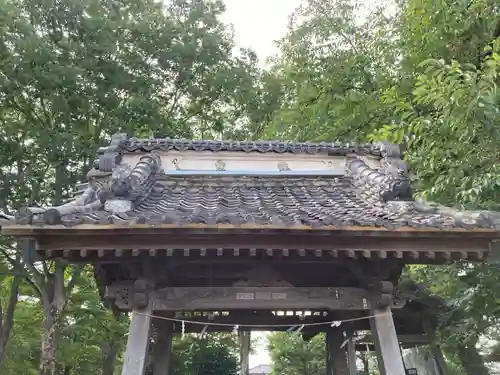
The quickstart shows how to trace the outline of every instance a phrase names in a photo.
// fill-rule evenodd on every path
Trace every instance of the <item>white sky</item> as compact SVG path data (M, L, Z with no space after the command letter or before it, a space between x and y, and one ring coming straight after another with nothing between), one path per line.
M223 18L224 22L233 24L235 31L235 41L238 47L249 48L253 49L257 54L262 65L268 57L272 56L278 52L274 41L282 38L287 31L288 19L295 9L301 2L301 0L225 0L227 11Z
M295 9L301 2L301 0L225 0L227 11L222 20L227 23L233 24L235 32L235 40L237 47L250 48L256 52L261 65L264 65L266 59L278 53L275 41L281 39L287 32L288 19ZM259 337L259 344L255 347L256 353L250 357L250 367L254 367L260 364L269 364L270 362L267 352L265 334L256 332L252 332L252 338Z

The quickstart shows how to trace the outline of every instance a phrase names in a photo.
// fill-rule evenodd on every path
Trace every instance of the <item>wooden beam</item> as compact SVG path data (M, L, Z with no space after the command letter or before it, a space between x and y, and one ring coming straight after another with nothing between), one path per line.
M150 303L148 308L133 310L131 320L125 353L123 362L122 375L145 375L150 337L151 318L152 310L152 304Z
M153 351L153 375L169 375L171 365L172 351L173 327L173 322L165 319L156 318L154 322L157 330L157 336Z
M251 331L239 331L240 357L240 375L249 375L249 361L251 341Z
M2 225L2 234L19 237L33 237L39 235L68 235L73 236L77 235L86 236L90 233L100 235L104 233L123 234L148 234L166 233L170 235L176 234L209 233L221 233L234 234L247 233L251 234L260 233L273 234L283 232L299 235L315 233L322 235L326 234L337 235L346 235L365 237L369 236L378 237L399 235L400 237L433 235L451 237L462 234L469 236L481 237L498 238L498 232L491 228L482 228L468 229L459 227L446 229L442 229L434 227L415 228L411 227L403 227L392 229L383 227L357 226L326 226L314 227L306 225L298 225L290 227L267 224L248 223L237 226L229 224L194 224L178 225L172 224L133 224L129 225L117 224L80 224L73 226L68 226L61 224L56 225L40 226L18 224Z
M332 340L329 335L328 330L325 336L325 359L326 375L335 375L333 371L332 349Z
M163 249L167 248L174 249L228 248L251 249L298 249L301 255L305 249L338 250L348 257L353 256L352 252L361 251L394 253L410 260L433 251L436 252L435 262L444 262L444 258L437 254L444 252L450 252L452 259L472 255L477 256L477 252L487 254L490 250L490 239L463 235L461 238L448 237L444 235L427 237L374 237L367 241L356 236L300 236L288 234L270 235L255 234L251 235L236 234L230 235L191 235L181 236L162 234L154 234L144 235L138 234L130 235L125 233L118 236L108 232L108 234L77 236L66 235L37 237L37 251L46 250L89 249Z
M252 309L303 310L320 309L343 310L368 310L373 307L369 292L364 289L348 287L335 288L323 287L168 287L163 289L156 290L151 293L151 298L154 302L155 310L160 311L214 310ZM116 296L115 304L121 309L127 310L131 308L131 300L134 293L133 286L126 284L115 284L107 288L106 294ZM404 305L393 303L393 308L399 308Z
M210 258L227 259L239 257L243 259L257 256L257 249L241 247L232 248L228 241L225 252L223 248L208 248L208 253L206 248L188 248L188 246L199 246L194 244L185 244L186 248L161 248L156 244L146 245L142 248L129 249L113 248L108 245L104 248L95 245L82 249L72 249L62 248L60 244L54 243L55 249L49 249L44 245L37 248L36 255L45 260L60 258L64 258L72 262L99 263L117 262L119 258L127 259L132 256L137 259L161 257L165 256L179 259L179 255L184 255L184 258L195 259ZM290 250L304 259L321 261L328 258L324 255L329 253L329 257L341 260L357 259L359 257L369 260L381 260L397 259L404 263L425 264L445 264L455 260L462 260L481 261L488 255L487 251L478 250L466 252L462 251L386 251L374 249L357 250L321 249L312 250L309 254L307 249L295 249L291 248L281 249L264 249L263 251L271 260L276 254L281 258L297 259L290 256ZM63 246L70 246L68 243Z
M357 366L356 362L357 362L356 354L356 350L355 343L352 336L351 335L348 339L347 346L348 365L349 371L349 375L357 375Z
M372 326L372 332L376 345L380 375L405 375L405 370L392 314L390 308L378 309L373 309L373 318L370 319Z
M334 329L330 328L326 333L326 344L328 354L329 362L331 363L329 371L326 375L349 375L346 351L344 347L341 347L344 340L343 332L338 329Z

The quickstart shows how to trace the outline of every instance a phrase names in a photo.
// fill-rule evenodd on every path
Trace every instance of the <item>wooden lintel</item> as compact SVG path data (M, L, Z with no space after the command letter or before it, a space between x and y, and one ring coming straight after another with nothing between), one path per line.
M242 309L276 309L281 310L294 309L302 310L319 309L342 310L368 310L373 307L369 292L360 288L296 287L167 287L167 288L151 291L151 298L153 302L153 310L158 311L214 310L221 309L235 310ZM106 295L116 297L115 304L121 309L130 310L134 291L132 285L120 284L115 284L107 288ZM391 307L400 308L404 306L404 302L395 300Z

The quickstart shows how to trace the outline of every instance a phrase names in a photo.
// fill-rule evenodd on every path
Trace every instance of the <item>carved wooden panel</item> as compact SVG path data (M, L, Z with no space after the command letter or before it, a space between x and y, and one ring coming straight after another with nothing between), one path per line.
M310 287L187 287L169 287L163 289L152 291L151 296L153 304L153 310L165 311L199 310L276 309L296 309L359 310L368 310L373 308L368 291L358 288ZM108 287L107 294L111 297L115 298L115 302L118 307L124 309L131 309L131 289L123 285L115 285ZM404 306L404 301L394 300L391 308L398 308Z

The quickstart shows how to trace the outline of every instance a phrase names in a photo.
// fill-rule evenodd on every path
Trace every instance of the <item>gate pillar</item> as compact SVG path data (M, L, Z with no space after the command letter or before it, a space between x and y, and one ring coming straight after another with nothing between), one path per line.
M380 373L382 375L405 375L405 370L393 318L390 307L380 307L372 310L370 322L372 333L374 339Z
M326 333L327 374L328 375L349 375L346 351L344 347L341 347L345 339L342 331L338 329L329 329Z
M128 336L126 349L123 362L122 375L145 375L147 361L150 338L151 317L152 313L151 302L145 307L133 309Z
M155 326L157 330L157 339L154 345L153 352L153 375L168 375L171 367L173 328L173 322L165 319L156 318L154 321Z

